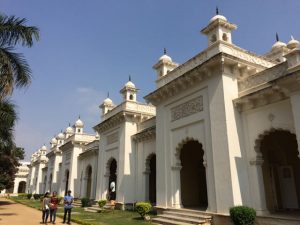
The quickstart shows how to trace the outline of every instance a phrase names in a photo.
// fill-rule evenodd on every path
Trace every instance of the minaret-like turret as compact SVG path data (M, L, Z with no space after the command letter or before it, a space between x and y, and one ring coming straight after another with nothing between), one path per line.
M107 97L99 107L100 108L102 109L102 116L114 108L114 104L112 100L109 97L109 91L107 94Z
M167 55L167 52L165 48L164 49L164 54L160 57L158 62L153 66L153 69L155 69L157 73L157 79L166 75L171 71L177 67L178 67L178 64L172 61L171 57Z
M74 127L75 125L75 133L78 134L82 134L83 132L83 130L84 124L80 118L80 115L77 121L76 120Z
M137 95L136 95L138 91L138 90L135 86L135 85L131 80L131 76L129 76L129 80L120 91L120 93L121 93L123 97L123 101L136 101L137 99Z
M216 8L216 15L210 19L208 26L203 29L202 29L201 33L206 35L208 38L208 46L212 45L213 44L218 41L223 41L232 44L232 37L231 32L237 28L238 27L234 24L228 22L225 16L219 14L219 10L220 9Z

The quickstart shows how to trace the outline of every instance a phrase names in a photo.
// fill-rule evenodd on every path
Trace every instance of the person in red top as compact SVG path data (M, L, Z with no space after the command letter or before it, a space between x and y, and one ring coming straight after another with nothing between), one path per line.
M52 221L52 224L55 224L56 217L56 213L59 202L59 200L57 196L57 192L55 190L52 194L52 197L50 199L50 224Z

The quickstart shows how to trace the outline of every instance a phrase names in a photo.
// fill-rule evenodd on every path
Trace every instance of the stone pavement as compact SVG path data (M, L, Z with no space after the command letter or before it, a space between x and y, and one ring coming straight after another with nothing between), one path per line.
M0 198L0 225L39 225L42 220L42 212L33 208L25 206L26 205L19 204L12 201L4 198ZM62 224L62 219L57 217L56 220L56 224ZM72 222L72 225L76 225L77 224Z

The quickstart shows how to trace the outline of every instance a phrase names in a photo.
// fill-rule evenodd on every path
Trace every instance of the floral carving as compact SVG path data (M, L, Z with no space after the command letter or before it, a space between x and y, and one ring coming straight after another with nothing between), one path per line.
M203 96L199 96L199 97L193 99L189 101L175 107L171 109L171 121L175 121L180 119L191 115L195 113L203 111Z

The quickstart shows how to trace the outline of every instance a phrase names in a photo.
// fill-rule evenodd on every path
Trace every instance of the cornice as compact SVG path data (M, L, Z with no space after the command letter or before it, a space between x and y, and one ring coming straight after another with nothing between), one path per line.
M217 68L217 67L213 66L218 63L222 64L223 62L222 61L223 53L218 53L218 54L214 56L199 66L185 73L159 88L144 97L145 98L147 102L151 102L153 105L157 105L161 102L175 95L184 90L193 86L199 82L204 82L202 81L206 80L212 76L212 71L210 70ZM221 66L219 69L222 70Z
M152 126L152 127L147 128L140 132L132 136L132 139L137 142L140 142L148 140L153 139L156 137L156 126Z
M224 27L230 30L235 30L237 27L238 26L227 21L221 19L217 19L215 20L208 25L208 26L201 30L201 33L206 34L207 34L218 26Z
M295 92L300 91L300 70L292 73L287 74L283 74L283 75L262 85L258 88L253 88L249 93L234 100L233 101L234 105L240 112L260 107L280 101L287 99Z

